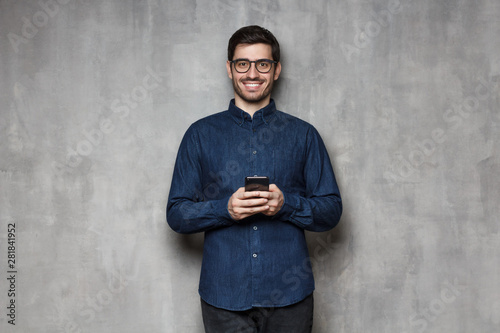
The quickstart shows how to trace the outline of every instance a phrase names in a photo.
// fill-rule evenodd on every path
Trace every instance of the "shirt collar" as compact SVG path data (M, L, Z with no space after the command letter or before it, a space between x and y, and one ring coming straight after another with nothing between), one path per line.
M255 112L253 116L253 121L262 122L266 124L269 122L276 111L275 101L271 99L269 104L263 108ZM246 112L235 105L235 99L231 99L228 110L233 118L237 123L240 127L245 121L245 119L252 121L252 117Z

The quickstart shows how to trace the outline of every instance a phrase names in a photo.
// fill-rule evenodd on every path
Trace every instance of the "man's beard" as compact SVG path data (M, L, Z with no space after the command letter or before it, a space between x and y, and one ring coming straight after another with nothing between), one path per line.
M245 95L241 88L235 80L233 78L232 82L233 84L233 88L236 94L244 101L248 103L258 103L262 101L268 97L271 93L273 88L274 82L275 81L270 81L269 85L265 88L265 90L259 95L252 94L251 96ZM255 80L245 79L247 80L242 80L241 83L252 83L250 82L259 83L263 81L259 80Z

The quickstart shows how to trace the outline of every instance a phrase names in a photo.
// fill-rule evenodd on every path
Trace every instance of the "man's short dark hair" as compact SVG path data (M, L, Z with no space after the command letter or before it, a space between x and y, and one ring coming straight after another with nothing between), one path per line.
M256 44L261 43L270 45L272 49L272 56L274 61L280 61L280 49L278 41L270 31L266 29L256 25L252 25L241 28L234 33L230 39L228 45L228 60L232 61L236 47L240 44Z

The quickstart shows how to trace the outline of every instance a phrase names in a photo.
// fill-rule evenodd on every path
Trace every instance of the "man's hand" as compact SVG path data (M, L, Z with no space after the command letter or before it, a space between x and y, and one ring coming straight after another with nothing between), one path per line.
M266 210L262 213L268 216L273 216L278 213L283 205L284 201L284 197L282 192L275 184L271 184L269 187L269 192L261 192L261 196L266 198L268 199L267 206L270 207Z
M237 191L233 193L228 202L228 210L231 216L235 220L240 220L250 216L258 213L263 212L269 209L268 203L268 199L264 197L261 197L261 193L266 193L268 192L252 191L246 192L243 186L237 190Z
M231 216L235 220L240 220L258 213L262 213L268 216L274 216L281 208L284 201L282 192L276 185L272 184L269 187L269 192L263 191L254 191L246 192L244 187L239 188L230 198L228 202L228 210Z

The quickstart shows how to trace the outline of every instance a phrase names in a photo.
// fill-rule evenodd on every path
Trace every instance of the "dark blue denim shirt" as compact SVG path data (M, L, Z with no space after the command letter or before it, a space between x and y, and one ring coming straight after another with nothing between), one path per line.
M334 227L340 219L342 208L340 195L327 151L320 136L314 127L303 120L277 110L274 101L251 116L237 107L232 99L228 110L203 118L190 126L181 143L177 157L167 207L167 220L172 229L180 233L205 232L204 250L199 289L201 298L213 306L230 310L245 310L254 307L280 307L299 302L314 291L314 283L304 231L325 231ZM244 177L253 175L266 176L284 193L284 203L280 211L273 217L257 214L240 221L233 221L227 209L229 197L240 187L244 186Z

